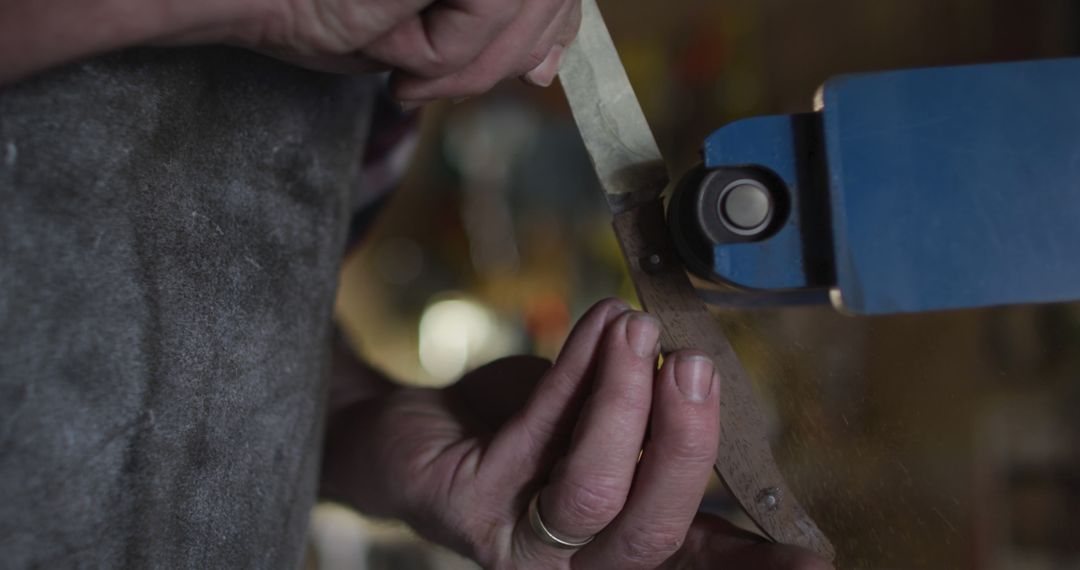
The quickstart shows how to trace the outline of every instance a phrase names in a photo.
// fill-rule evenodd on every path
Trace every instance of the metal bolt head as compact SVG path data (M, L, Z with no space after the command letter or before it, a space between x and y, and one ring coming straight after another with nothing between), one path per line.
M776 487L770 487L760 490L756 498L756 499L760 507L770 511L774 511L779 507L781 491Z
M719 213L722 220L729 229L741 235L754 235L765 230L772 216L773 201L768 189L758 182L753 180L745 179L731 183L722 193L719 205Z
M660 271L663 267L663 257L657 253L645 254L640 260L641 269L648 274L654 274Z

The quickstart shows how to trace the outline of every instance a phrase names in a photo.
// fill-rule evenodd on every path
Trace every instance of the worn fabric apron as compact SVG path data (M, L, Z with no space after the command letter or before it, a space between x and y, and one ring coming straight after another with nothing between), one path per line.
M377 80L310 73L239 49L132 50L69 66L0 89L0 567L296 568L302 559L308 513L314 499L320 455L330 323L336 281Z

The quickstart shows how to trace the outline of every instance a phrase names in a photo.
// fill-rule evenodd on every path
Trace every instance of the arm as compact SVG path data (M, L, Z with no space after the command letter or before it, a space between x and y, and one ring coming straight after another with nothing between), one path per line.
M239 21L244 4L239 2L217 2L206 0L0 0L0 84L7 83L55 65L127 46L149 43L170 37L190 34L194 37L202 36L212 41L227 37L230 24Z
M562 51L574 38L580 18L580 0L258 0L0 0L0 86L65 62L127 46L146 44L171 45L225 43L248 47L317 69L345 72L359 72L390 69L395 98L419 104L437 99L465 97L485 92L505 77L522 76L534 83L548 86L555 76Z

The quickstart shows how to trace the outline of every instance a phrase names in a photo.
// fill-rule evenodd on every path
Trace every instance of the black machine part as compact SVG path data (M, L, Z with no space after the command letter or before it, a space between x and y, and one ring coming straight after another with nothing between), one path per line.
M701 278L714 281L718 278L713 270L714 245L752 242L766 239L782 226L789 213L790 207L782 180L763 169L752 167L738 167L710 169L699 163L682 177L670 195L667 211L668 225L679 255L692 273Z

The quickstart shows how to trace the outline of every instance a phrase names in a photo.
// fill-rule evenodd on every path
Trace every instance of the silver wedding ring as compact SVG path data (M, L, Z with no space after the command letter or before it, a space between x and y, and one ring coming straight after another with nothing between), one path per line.
M547 544L558 548L571 550L580 548L590 543L596 535L590 536L584 539L574 539L559 535L549 529L542 519L539 509L539 491L532 498L529 504L528 513L531 527L540 540Z

